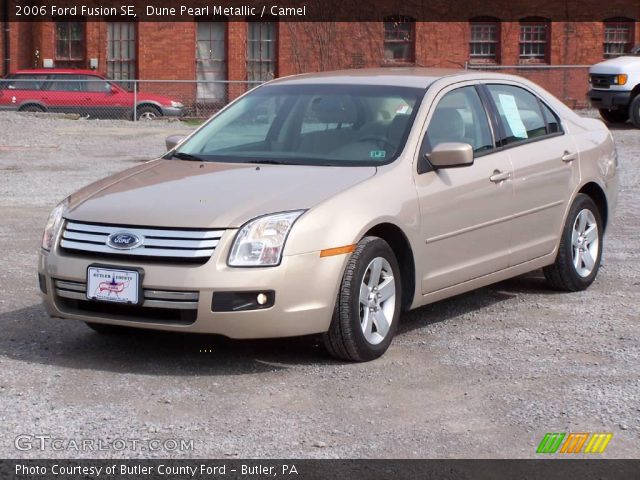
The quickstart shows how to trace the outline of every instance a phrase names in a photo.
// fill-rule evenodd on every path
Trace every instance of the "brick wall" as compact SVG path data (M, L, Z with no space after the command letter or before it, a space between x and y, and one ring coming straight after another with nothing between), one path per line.
M278 47L277 76L333 69L390 66L383 58L383 24L379 22L348 23L342 22L279 22L278 27ZM196 24L192 22L140 22L138 26L138 77L142 79L191 80L196 78L195 46L196 36ZM462 68L469 59L469 24L464 22L429 23L419 22L415 25L415 64L419 66ZM572 64L590 65L602 61L604 29L602 22L552 22L551 26L549 63L553 65ZM55 59L55 28L53 22L33 23L16 23L11 23L11 69L41 67L45 58ZM534 80L571 105L583 105L587 84L585 69L535 70L512 69L511 73L521 74ZM246 48L247 24L242 18L231 18L226 27L228 80L246 81ZM103 22L86 22L86 64L82 67L88 67L90 58L98 58L100 71L106 71L107 25ZM500 28L500 64L510 66L519 65L519 22L502 22ZM245 91L246 85L229 84L229 98L234 98ZM180 97L193 97L195 93L193 85L180 87ZM167 86L145 84L145 90L166 91ZM640 28L636 23L635 40L640 43ZM39 61L35 55L36 48L40 52Z

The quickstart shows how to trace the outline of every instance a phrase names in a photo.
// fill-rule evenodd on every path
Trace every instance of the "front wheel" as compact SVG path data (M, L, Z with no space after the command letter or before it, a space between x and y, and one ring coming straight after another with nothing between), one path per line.
M629 109L629 113L631 120L633 124L636 128L640 128L640 95L636 95L630 104Z
M325 333L323 338L326 349L335 358L352 361L368 361L379 357L388 349L397 328L401 306L401 280L399 267L394 253L385 241L377 237L365 237L359 243L349 259L341 283L337 301L329 331Z
M626 122L629 118L629 112L625 109L612 110L606 109L598 109L601 116L607 123L616 124L622 124Z
M144 121L151 121L162 116L161 112L158 108L151 106L142 106L137 108L137 119Z
M583 194L579 194L572 205L563 230L556 260L554 264L543 269L545 276L552 287L566 291L578 291L586 289L595 279L600 265L602 250L602 239L603 227L600 212L591 198Z

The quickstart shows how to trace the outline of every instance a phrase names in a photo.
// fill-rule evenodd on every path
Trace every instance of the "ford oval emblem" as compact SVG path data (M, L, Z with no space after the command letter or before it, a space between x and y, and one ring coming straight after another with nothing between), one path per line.
M126 232L119 232L109 235L107 241L107 245L113 248L121 250L128 250L136 248L142 245L143 241L140 237L134 234Z

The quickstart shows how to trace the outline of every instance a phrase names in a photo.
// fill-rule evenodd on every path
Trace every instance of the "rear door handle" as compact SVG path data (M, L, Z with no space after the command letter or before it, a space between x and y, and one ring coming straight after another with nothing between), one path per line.
M565 150L561 158L562 161L566 163L568 163L574 161L577 157L577 153L572 153L566 150Z
M494 183L498 183L508 179L512 176L510 172L502 172L498 170L494 170L493 174L489 177L490 181Z

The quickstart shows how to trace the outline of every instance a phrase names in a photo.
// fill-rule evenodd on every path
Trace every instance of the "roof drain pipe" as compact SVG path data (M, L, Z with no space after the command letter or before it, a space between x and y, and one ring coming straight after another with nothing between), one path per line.
M9 2L5 0L3 7L2 18L3 16L3 51L4 73L7 76L10 72L10 33L9 10Z

